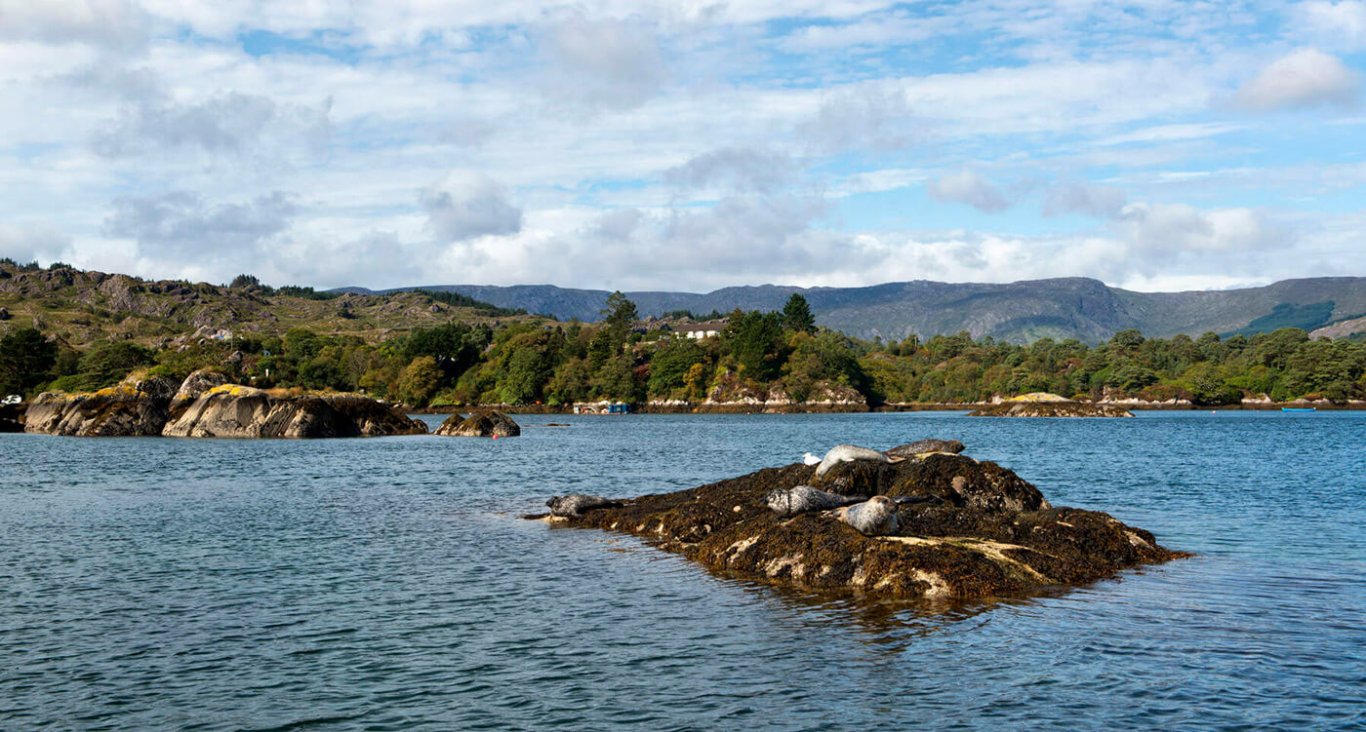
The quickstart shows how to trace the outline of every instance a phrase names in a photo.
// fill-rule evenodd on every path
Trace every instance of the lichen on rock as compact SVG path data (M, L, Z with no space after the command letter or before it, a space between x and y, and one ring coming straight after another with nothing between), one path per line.
M427 433L426 426L421 421L409 418L396 408L364 396L352 394L279 394L236 384L221 384L205 391L182 410L165 428L162 434L173 437L264 438L308 438L363 437Z
M145 377L134 373L116 385L88 393L44 392L28 405L25 417L25 432L69 436L148 436L160 434L169 417L169 406L176 389L176 382L160 377Z

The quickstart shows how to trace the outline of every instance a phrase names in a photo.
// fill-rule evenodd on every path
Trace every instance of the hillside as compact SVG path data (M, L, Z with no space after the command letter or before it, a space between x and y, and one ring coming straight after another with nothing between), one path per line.
M8 320L0 323L0 332L8 326L35 326L77 347L103 339L126 340L161 348L172 342L211 336L225 330L237 335L256 336L280 335L297 326L338 336L356 336L371 344L385 339L392 333L449 322L490 323L528 317L508 313L487 304L454 305L434 301L430 295L408 291L390 294L318 294L304 288L281 288L291 294L261 287L231 287L171 280L151 281L123 275L64 268L37 270L0 262L0 306L8 315Z
M924 336L968 331L975 337L989 336L1013 342L1028 342L1045 337L1101 342L1120 330L1133 328L1153 337L1212 332L1223 334L1269 332L1283 326L1310 330L1366 315L1366 278L1317 278L1281 281L1267 286L1234 290L1144 293L1112 288L1095 279L1064 278L996 284L917 281L852 288L804 288L770 285L726 288L703 294L672 292L626 292L646 317L682 309L698 313L740 309L778 310L794 291L806 296L819 324L863 338L901 339L912 333ZM596 320L609 292L542 285L511 286L445 285L422 289L457 292L505 308L519 308L564 319ZM348 288L353 292L370 292L359 288Z

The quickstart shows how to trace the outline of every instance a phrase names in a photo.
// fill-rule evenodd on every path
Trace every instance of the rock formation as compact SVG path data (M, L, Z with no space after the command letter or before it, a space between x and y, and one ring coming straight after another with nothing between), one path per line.
M667 551L677 552L720 573L816 589L854 592L882 598L977 598L1033 592L1049 586L1093 582L1127 568L1187 556L1161 547L1149 532L1125 525L1103 512L1052 507L1037 488L1000 465L948 452L930 452L895 463L860 461L839 464L817 481L812 466L792 464L686 490L637 498L616 507L597 508L553 522L632 533ZM896 503L895 528L889 536L866 536L836 517L834 511L815 511L785 518L765 505L769 491L789 489L808 484L843 496L886 496Z
M176 387L174 382L161 377L143 378L131 375L117 385L89 393L45 392L29 403L25 419L25 432L69 436L144 436L159 435L169 418L169 406Z
M299 438L366 437L392 435L425 434L427 430L423 422L409 418L396 408L364 396L349 394L299 394L277 393L231 384L225 384L210 389L195 399L172 421L166 425L162 435L174 437L264 438Z
M304 438L426 434L425 424L371 398L350 394L298 394L269 392L253 388L223 383L225 376L207 371L197 371L178 386L168 379L130 377L114 387L84 394L44 393L28 405L24 429L33 433L79 436L275 437Z
M519 436L521 432L520 426L504 413L496 410L482 410L472 414L467 418L457 414L453 414L435 430L435 434L445 436L482 437L493 437L502 438Z
M982 417L1134 417L1131 412L1117 405L1065 400L1063 401L1008 401L984 406L971 412L967 416Z

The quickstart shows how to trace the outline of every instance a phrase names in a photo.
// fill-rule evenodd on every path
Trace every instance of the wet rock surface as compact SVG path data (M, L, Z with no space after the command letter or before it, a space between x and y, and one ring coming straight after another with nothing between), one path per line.
M435 430L435 434L445 436L480 437L495 437L502 438L520 436L521 432L520 426L506 414L496 410L483 410L464 417L458 414L453 414Z
M1059 401L1057 402L1006 402L985 406L971 412L967 416L990 417L1134 417L1132 413L1120 406L1112 404L1070 401Z
M642 496L617 506L585 510L579 516L551 518L554 523L629 533L725 574L818 590L847 591L880 598L974 598L1025 594L1051 587L1092 582L1128 568L1187 556L1161 547L1150 532L1127 526L1103 512L1052 507L1037 488L1006 468L948 452L933 452L891 464L862 461L839 464L817 481L814 467L799 464L761 470L751 474L678 492ZM896 498L894 530L887 536L867 536L841 520L838 511L814 511L792 516L778 515L765 504L768 493L808 484L839 495Z
M367 437L426 433L425 423L410 418L394 407L364 396L349 394L278 394L248 387L228 384L215 387L200 395L166 426L162 434L172 437L261 438L306 438Z

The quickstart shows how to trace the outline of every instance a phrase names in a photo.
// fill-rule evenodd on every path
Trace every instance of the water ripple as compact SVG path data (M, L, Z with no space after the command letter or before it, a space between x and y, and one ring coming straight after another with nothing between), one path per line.
M1246 729L1361 728L1366 701L1366 416L1154 413L1123 421L980 421L946 414L700 417L565 418L569 429L528 428L518 440L419 438L305 442L78 440L0 434L0 729L302 730L307 729L874 729L1121 728ZM555 493L582 491L618 495L671 490L785 462L837 442L888 445L930 435L964 440L977 458L998 460L1040 485L1056 504L1102 508L1200 556L1069 592L962 605L882 604L805 593L712 575L630 538L516 520Z

